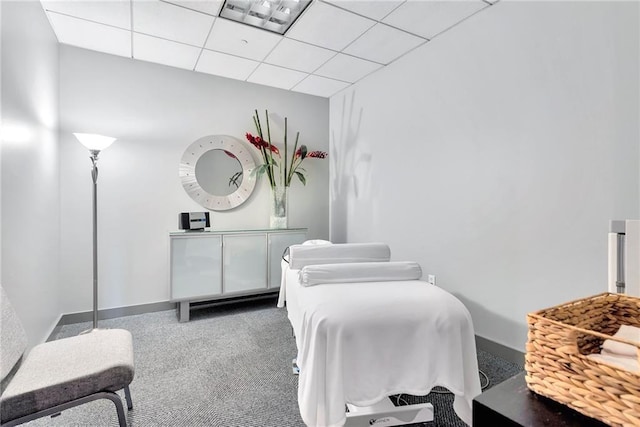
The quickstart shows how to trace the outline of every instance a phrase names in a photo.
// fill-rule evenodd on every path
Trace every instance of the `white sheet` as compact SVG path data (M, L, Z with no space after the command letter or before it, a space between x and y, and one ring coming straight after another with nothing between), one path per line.
M356 283L347 285L333 284L303 287L297 283L298 270L287 269L283 276L286 295L288 315L294 329L298 351L297 363L301 370L299 379L298 400L302 418L308 426L342 426L345 421L345 402L360 406L371 405L392 394L407 393L417 395L427 394L435 385L444 386L455 394L454 409L462 420L471 425L471 400L480 393L474 333L470 315L462 303L450 294L439 288L422 281Z
M300 270L299 277L299 283L303 286L312 286L320 284L341 283L350 283L384 281L389 281L416 280L421 278L422 272L420 265L414 262L368 262L314 265L306 266Z
M287 278L290 270L288 262L283 259L281 262L281 283L279 291L279 296L277 304L277 308L281 308L285 307L286 299L287 301L286 294L286 288Z

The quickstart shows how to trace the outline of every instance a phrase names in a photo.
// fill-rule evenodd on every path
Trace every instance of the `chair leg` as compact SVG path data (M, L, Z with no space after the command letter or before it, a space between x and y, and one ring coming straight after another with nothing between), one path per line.
M133 406L130 391L129 387L128 385L124 387L124 391L128 409L129 410L133 409Z
M105 392L104 398L111 400L114 404L116 408L119 423L119 427L127 427L126 416L125 418L124 408L122 404L121 398L116 394L111 392Z
M0 425L0 427L12 427L46 416L56 415L65 410L74 407L99 399L108 399L112 401L116 407L120 427L127 427L126 419L122 402L120 396L113 392L107 391L103 391L84 397L50 408L33 413L7 422Z

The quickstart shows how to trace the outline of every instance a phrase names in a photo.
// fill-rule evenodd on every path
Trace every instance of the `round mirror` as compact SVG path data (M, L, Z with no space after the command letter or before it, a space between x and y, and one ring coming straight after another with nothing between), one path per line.
M183 154L180 166L180 177L184 188L191 198L207 209L218 211L233 209L248 199L255 187L255 178L251 173L255 167L255 163L247 146L241 141L233 137L224 135L211 135L199 139L190 145Z

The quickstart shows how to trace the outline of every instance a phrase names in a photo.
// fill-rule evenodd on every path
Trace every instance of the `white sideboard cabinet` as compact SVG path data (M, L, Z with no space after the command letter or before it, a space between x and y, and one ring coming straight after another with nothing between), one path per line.
M276 292L280 286L281 273L280 262L283 252L288 246L301 243L306 239L307 230L301 228L289 229L215 231L187 231L170 233L170 301L178 303L178 316L181 323L189 320L190 303L197 302Z

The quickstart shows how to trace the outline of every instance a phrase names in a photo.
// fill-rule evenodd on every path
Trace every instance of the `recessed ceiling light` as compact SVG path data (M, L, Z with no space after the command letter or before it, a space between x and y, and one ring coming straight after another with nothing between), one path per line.
M218 16L231 20L249 25L272 32L280 34L284 34L301 14L311 2L311 0L226 0Z

